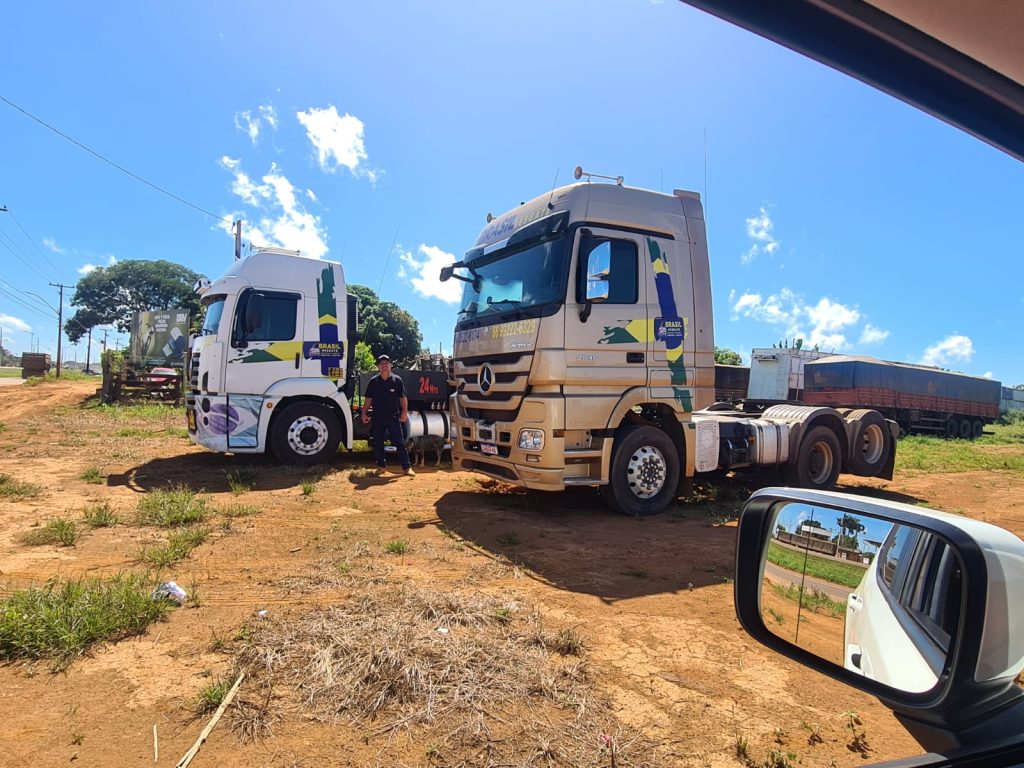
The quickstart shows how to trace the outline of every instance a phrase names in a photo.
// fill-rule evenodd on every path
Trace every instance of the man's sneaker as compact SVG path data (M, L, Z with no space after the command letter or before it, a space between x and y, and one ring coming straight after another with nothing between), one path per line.
M386 473L386 468L384 467L377 467L373 473L376 476L384 476Z
M415 477L416 475L415 471L413 470L411 466L406 468L405 467L404 474L407 476L411 477Z

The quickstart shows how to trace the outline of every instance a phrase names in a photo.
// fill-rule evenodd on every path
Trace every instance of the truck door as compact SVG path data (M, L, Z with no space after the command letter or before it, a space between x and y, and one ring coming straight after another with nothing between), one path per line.
M693 389L695 382L695 342L690 328L694 315L694 297L688 244L684 241L652 236L644 236L645 257L650 273L650 288L648 292L647 310L650 326L648 337L648 349L651 393L653 398L674 400L686 411L693 410Z
M647 277L648 268L644 258L645 248L641 234L588 226L575 233L576 266L574 280L567 293L565 324L566 372L565 395L606 395L617 399L628 387L646 387L648 355ZM567 399L567 428L589 428L607 416L607 403L595 403L596 412L593 419L579 411L587 407L585 398ZM604 293L587 302L588 285Z
M233 320L230 345L227 355L227 381L224 389L230 395L262 395L278 381L299 376L302 357L303 319L301 310L303 303L301 294L251 288L242 292L238 299Z

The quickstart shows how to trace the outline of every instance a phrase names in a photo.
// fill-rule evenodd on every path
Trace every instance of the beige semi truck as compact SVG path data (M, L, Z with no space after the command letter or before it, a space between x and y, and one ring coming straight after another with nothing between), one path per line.
M459 467L532 489L558 491L571 486L597 486L611 507L632 516L662 512L697 475L780 467L791 485L822 489L833 487L840 471L891 479L898 426L874 411L788 405L772 406L756 417L714 401L714 334L710 271L703 208L698 193L679 190L666 194L625 186L620 178L611 183L577 183L545 193L496 218L492 216L465 258L441 270L441 281L456 279L465 282L454 337L454 377L457 387L450 404L454 463Z

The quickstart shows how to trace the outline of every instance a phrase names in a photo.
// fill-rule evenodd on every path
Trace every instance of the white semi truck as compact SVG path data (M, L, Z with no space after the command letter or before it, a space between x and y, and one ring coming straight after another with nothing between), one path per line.
M214 451L237 453L270 453L283 462L308 464L330 460L342 444L351 450L353 439L368 438L368 431L354 415L353 405L358 385L353 366L357 329L356 298L346 293L343 269L339 263L303 257L296 251L266 248L238 261L219 279L197 285L205 311L204 325L191 344L186 410L190 439ZM409 436L435 434L448 439L447 373L400 370L410 401Z
M782 467L791 485L823 489L833 487L840 471L892 478L897 427L874 411L778 405L755 417L714 401L714 338L710 272L703 210L698 193L678 190L669 195L625 186L617 183L580 183L552 190L497 218L492 218L463 259L442 269L441 278L466 282L455 328L454 369L457 390L452 399L453 458L458 467L534 489L558 491L570 486L600 486L609 506L633 516L661 512L700 473Z

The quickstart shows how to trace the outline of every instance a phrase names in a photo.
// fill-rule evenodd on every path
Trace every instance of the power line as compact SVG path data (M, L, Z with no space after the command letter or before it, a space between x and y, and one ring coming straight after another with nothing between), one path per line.
M44 260L58 273L61 271L58 268L43 251L39 247L34 240L28 233L17 218L12 210L8 209L7 211L15 223L27 239Z
M23 250L15 242L12 237L1 228L0 233L10 244L0 238L0 245L2 245L10 251L26 266L31 269L44 280L50 280L52 276L45 273L37 264L33 262Z
M70 136L1 95L0 100L75 145L116 169L159 192L181 203L217 220L231 221L230 217L224 217L209 211L193 203L142 177L113 161Z

